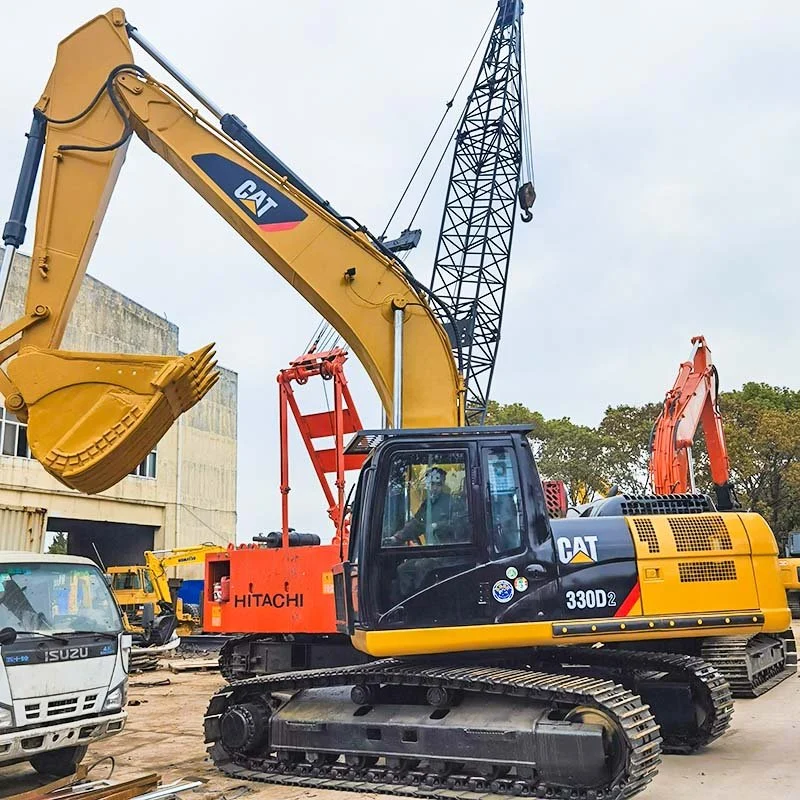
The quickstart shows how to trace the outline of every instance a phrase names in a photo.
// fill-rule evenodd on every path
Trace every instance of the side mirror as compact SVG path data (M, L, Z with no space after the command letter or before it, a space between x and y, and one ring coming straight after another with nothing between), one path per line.
M17 636L17 632L14 628L10 627L5 627L0 630L0 646L5 645L12 644L16 640Z

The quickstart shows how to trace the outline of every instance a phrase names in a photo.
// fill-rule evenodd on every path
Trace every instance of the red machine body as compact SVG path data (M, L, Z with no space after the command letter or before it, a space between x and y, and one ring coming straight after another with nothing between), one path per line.
M207 633L223 634L244 633L293 634L332 634L336 632L333 593L332 567L341 560L339 543L326 545L266 547L258 545L245 545L207 556L204 607L204 628Z
M267 544L246 544L206 558L203 626L206 633L287 635L336 633L332 573L333 566L341 562L349 531L345 502L345 471L362 467L365 457L344 453L344 437L363 428L342 370L348 356L345 350L335 348L324 352L304 354L279 373L280 465L280 489L282 497L282 529L262 538ZM318 535L296 533L289 526L289 449L288 436L290 411L296 423L328 504L328 514L334 526L334 537L331 544L320 544ZM331 381L333 408L322 412L303 414L300 409L294 387L304 385L314 376Z

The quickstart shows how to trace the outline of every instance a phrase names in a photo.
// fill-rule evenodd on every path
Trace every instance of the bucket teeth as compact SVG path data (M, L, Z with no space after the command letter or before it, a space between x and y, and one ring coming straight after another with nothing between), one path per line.
M28 415L28 439L32 453L54 477L71 488L90 494L109 488L132 472L153 449L175 420L202 399L218 380L214 346L210 344L190 354L176 357L81 353L25 347L9 365L8 373L25 402L26 408L17 411Z

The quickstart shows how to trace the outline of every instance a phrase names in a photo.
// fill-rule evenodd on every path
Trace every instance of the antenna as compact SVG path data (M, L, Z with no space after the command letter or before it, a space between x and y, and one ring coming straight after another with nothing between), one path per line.
M104 573L106 573L107 569L104 563L93 540L92 545L98 561Z

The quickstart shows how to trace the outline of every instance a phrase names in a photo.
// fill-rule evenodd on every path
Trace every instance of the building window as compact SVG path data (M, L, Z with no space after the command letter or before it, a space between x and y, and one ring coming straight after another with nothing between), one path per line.
M19 421L15 414L6 410L4 407L0 407L2 413L0 417L0 443L3 455L31 458L30 450L28 446L27 431L27 424Z
M130 474L140 477L155 479L156 477L156 449L154 448L148 455Z

